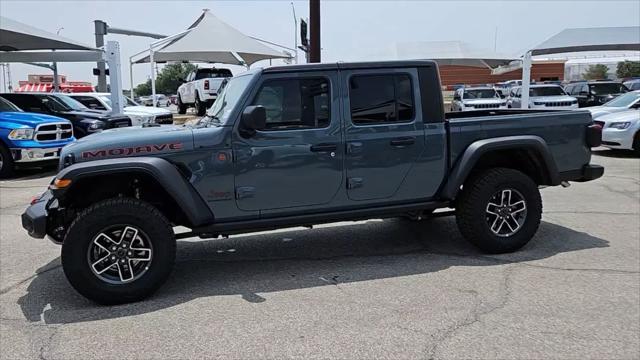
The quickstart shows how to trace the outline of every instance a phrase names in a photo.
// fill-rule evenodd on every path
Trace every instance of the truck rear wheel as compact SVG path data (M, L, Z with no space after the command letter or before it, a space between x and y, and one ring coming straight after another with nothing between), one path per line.
M542 211L542 200L536 183L524 173L513 169L503 168L494 168L479 174L465 184L457 203L456 214L458 226L463 236L473 244L482 250L489 253L503 253L515 251L529 242L536 232L540 223Z
M204 116L207 110L206 103L201 101L198 93L196 91L195 96L195 104L196 114L199 116Z
M119 198L101 201L81 212L71 224L63 242L61 259L64 272L71 285L82 295L100 304L117 304L138 301L152 294L165 282L171 271L175 258L175 239L173 231L168 221L156 208L145 202L136 199Z

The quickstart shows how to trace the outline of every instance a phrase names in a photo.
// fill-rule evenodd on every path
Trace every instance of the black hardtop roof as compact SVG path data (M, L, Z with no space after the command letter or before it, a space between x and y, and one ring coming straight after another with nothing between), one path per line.
M436 63L431 60L398 60L396 61L386 61L364 62L347 62L325 63L317 63L277 66L270 67L263 69L263 73L291 72L302 71L318 71L327 70L350 69L366 69L389 68L422 67L436 67Z

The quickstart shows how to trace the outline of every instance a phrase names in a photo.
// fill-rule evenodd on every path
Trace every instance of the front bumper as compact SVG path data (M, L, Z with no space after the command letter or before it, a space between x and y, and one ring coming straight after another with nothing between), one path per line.
M622 130L611 128L606 127L602 132L602 145L610 148L621 149L633 149L633 145L634 133L637 129L630 128Z
M52 147L50 148L12 148L11 152L15 163L26 163L44 161L51 160L55 160L59 159L60 153L62 147Z
M28 234L32 237L40 239L46 237L47 227L47 207L54 197L49 190L43 194L30 205L21 216L23 229L27 230Z

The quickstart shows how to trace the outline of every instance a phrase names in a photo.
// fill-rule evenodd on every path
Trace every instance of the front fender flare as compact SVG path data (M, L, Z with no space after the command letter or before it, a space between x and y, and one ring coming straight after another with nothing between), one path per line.
M150 176L159 183L181 209L186 216L191 225L195 227L213 223L214 216L210 209L192 185L178 170L176 166L164 159L156 157L135 157L129 158L108 159L77 163L60 171L56 177L60 179L68 179L72 181L69 188L53 190L54 197L63 196L65 192L72 188L74 183L81 179L109 174L122 173L143 173Z
M457 163L450 172L448 179L441 192L441 197L444 199L453 200L471 172L482 156L491 151L499 150L520 149L533 150L539 157L546 169L550 185L558 185L560 181L558 170L554 159L544 139L538 136L530 135L525 135L521 136L513 136L485 139L476 141L469 145Z

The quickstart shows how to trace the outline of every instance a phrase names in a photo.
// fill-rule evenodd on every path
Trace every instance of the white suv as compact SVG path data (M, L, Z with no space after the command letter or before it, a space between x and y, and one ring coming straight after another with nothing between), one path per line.
M492 109L502 109L506 108L506 101L502 99L498 92L494 88L488 87L468 87L464 88L460 88L455 91L451 107L451 111L466 111Z
M224 80L233 76L229 69L221 68L203 68L192 71L179 87L177 91L178 114L185 114L188 107L195 107L197 115L201 116L205 114L207 108L211 106L217 97L217 95Z
M558 85L548 84L541 84L539 85L530 85L529 96L529 109L556 110L578 109L578 99L568 95L562 87ZM515 87L511 90L507 105L510 108L521 108L522 87Z

